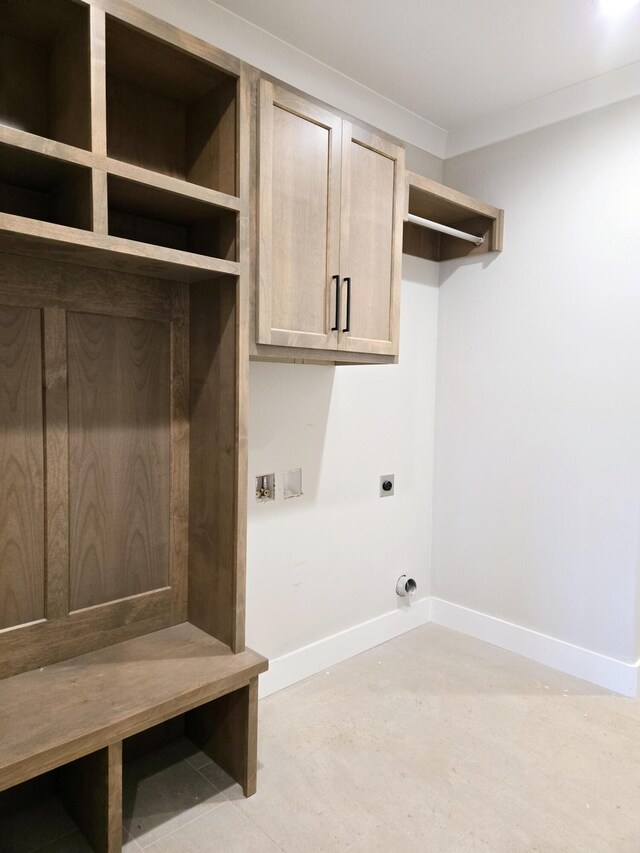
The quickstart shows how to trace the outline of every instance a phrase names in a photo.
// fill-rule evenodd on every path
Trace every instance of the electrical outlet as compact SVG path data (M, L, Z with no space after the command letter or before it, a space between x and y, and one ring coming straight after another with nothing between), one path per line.
M384 497L393 496L395 491L394 474L390 474L388 475L382 475L380 478L380 487L379 496Z

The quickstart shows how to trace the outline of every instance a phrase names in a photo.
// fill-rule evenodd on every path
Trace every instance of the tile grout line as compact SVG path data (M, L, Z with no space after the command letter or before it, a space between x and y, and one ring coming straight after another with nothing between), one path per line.
M250 815L246 814L232 801L228 800L232 807L234 807L238 813L246 819L260 832L266 837L283 853L288 853L288 851L272 838L270 834L263 829Z
M192 818L179 826L156 838L147 845L141 845L138 839L133 839L143 851L152 849L154 845L161 841L164 841L168 838L184 829L190 825L209 815L214 811L220 808L225 803L216 803L204 812L196 817Z

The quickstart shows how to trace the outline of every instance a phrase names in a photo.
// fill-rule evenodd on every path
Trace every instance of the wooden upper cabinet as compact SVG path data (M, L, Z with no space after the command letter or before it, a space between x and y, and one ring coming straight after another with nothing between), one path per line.
M355 352L397 355L402 242L402 188L404 177L404 150L394 143L345 121L343 125L342 166L342 219L340 263L345 320L340 338L340 348Z
M259 246L257 312L257 344L389 356L397 355L404 181L404 151L399 145L355 125L314 102L268 80L261 80L259 100Z
M341 119L324 109L264 79L260 85L260 150L258 343L325 349L336 349L337 335L329 319L336 292L331 286L333 276L339 276L340 202L340 161Z

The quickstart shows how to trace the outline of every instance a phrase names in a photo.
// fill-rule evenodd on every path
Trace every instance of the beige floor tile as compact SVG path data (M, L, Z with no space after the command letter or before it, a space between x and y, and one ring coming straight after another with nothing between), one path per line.
M198 769L212 762L207 754L200 750L189 740L185 737L175 742L173 746L180 756L186 759L190 765Z
M281 849L265 834L248 819L241 814L231 803L227 803L197 819L175 832L163 838L147 848L148 853L281 853Z
M221 805L224 801L223 795L190 764L170 746L143 757L125 767L123 787L124 828L141 847L145 847L182 825Z
M340 853L640 853L640 702L620 697L462 635L429 624L261 701L258 793L247 801L237 783L185 740L127 769L126 820L137 839L127 842L125 853L148 850L158 853L255 853ZM52 846L47 853L85 853L78 833L66 836L70 848Z

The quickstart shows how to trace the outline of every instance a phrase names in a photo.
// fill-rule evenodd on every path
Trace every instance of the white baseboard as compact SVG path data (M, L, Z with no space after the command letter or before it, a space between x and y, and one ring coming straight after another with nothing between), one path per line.
M381 616L357 625L270 661L269 671L260 676L260 697L263 698L282 689L365 651L430 621L430 609L431 599L427 597L414 602L409 606L402 606Z
M639 692L640 662L629 663L612 658L488 615L432 596L431 601L431 621L523 656L545 665L629 697L637 697Z

